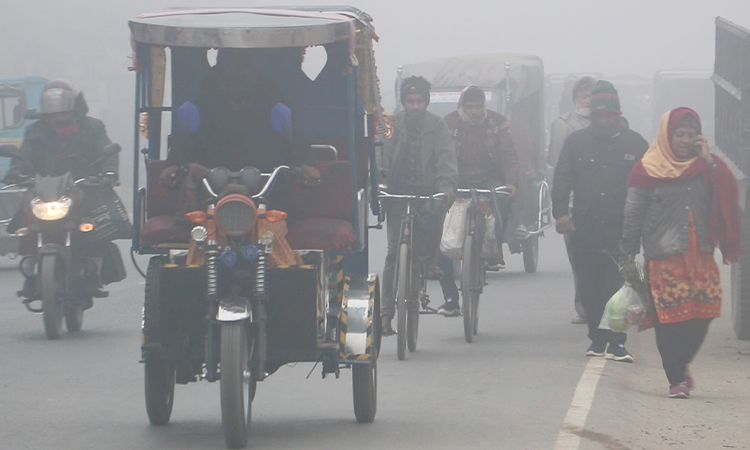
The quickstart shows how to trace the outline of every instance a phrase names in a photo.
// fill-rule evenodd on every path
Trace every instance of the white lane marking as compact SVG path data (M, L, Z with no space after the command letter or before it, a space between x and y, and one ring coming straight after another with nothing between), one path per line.
M577 386L569 409L560 430L554 449L557 450L577 450L580 445L580 432L584 429L587 418L592 405L597 385L601 377L604 366L607 360L602 357L592 357L586 366Z

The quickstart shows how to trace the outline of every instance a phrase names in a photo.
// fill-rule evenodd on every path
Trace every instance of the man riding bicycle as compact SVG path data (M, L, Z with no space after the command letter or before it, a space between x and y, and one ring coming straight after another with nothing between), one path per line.
M429 243L423 259L429 259L437 250L442 230L445 208L450 206L455 198L455 190L458 177L456 155L449 129L441 117L426 111L430 98L430 84L425 78L412 76L406 79L401 85L400 100L405 109L392 117L393 133L386 141L383 150L382 170L391 193L423 195L429 195L440 192L445 194L445 202L441 204L427 203L416 212L420 217L417 233ZM401 221L406 206L404 202L390 201L384 204L387 224L388 249L383 273L382 335L389 336L396 334L391 325L396 309L394 278L399 245Z
M486 108L484 91L476 86L468 86L462 91L457 110L447 115L444 119L451 131L457 154L459 188L493 188L504 185L508 187L510 193L505 199L497 197L497 201L491 202L495 221L495 232L500 248L500 260L488 262L502 267L502 232L510 214L509 206L516 196L519 179L519 163L509 128L509 121L502 115ZM438 308L438 313L451 317L460 316L459 295L454 278L452 261L442 253L438 256L439 266L444 273L440 280L445 300L444 304Z

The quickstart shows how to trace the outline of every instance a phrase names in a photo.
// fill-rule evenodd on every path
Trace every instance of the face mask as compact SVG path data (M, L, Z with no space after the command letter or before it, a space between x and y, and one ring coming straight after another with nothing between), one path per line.
M590 115L590 107L577 107L576 109L576 113L580 115L585 117L589 117Z

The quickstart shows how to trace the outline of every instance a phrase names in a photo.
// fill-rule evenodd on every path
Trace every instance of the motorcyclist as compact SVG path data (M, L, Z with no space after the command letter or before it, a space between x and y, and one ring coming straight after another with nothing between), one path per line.
M3 180L4 184L14 184L25 180L34 175L49 177L61 176L70 173L75 180L97 174L102 182L109 189L118 182L118 154L107 155L104 150L111 142L102 121L88 116L88 107L83 94L75 89L71 83L63 79L54 79L45 85L41 98L41 109L38 120L26 129L24 139L19 151L20 158L14 158L13 164ZM95 284L99 287L103 284L119 281L125 277L122 259L115 245L110 241L93 241L86 250L93 256L102 258L101 273L110 275L102 277ZM26 211L30 199L28 195L22 202L22 208L8 225L8 233L14 233L27 224ZM34 279L27 279L21 294L28 297L33 291ZM94 205L88 205L89 210Z
M286 96L280 91L273 81L262 75L261 68L266 56L266 50L248 49L220 49L217 54L217 63L208 73L202 83L200 92L195 102L187 102L180 107L178 113L180 130L166 160L172 164L160 175L167 185L177 185L184 166L190 162L209 169L221 166L237 172L247 166L257 167L261 172L269 172L281 164L299 167L305 185L316 185L320 183L320 174L310 161L310 147Z
M451 130L457 153L459 188L493 188L504 185L510 189L510 194L506 199L498 198L490 203L495 217L495 233L501 248L503 227L510 213L507 201L513 201L516 197L519 180L519 162L510 131L509 121L502 115L486 108L486 97L484 91L476 86L468 86L462 91L457 110L447 115L445 120ZM454 278L452 261L441 253L438 258L444 274L440 281L446 302L438 308L438 312L448 317L460 315L459 296ZM504 264L500 250L498 261L489 261L493 264Z
M392 117L393 133L385 142L381 169L385 177L389 192L406 194L429 195L439 192L444 193L449 207L455 198L455 189L458 177L456 154L449 130L443 119L427 110L430 99L430 83L422 77L412 76L403 81L400 90L400 100L405 109ZM392 320L395 314L395 290L394 281L402 218L406 204L398 201L390 201L384 204L386 213L388 248L383 274L382 331L384 336L393 335ZM445 208L426 202L418 208L414 236L425 241L422 255L417 252L417 259L432 260L439 243Z

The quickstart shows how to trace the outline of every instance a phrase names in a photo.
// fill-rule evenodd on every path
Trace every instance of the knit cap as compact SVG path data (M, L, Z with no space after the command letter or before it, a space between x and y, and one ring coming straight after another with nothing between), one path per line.
M590 105L592 113L597 111L606 112L614 112L618 114L622 114L618 93L614 86L609 81L600 80L594 87L591 94L591 101Z

